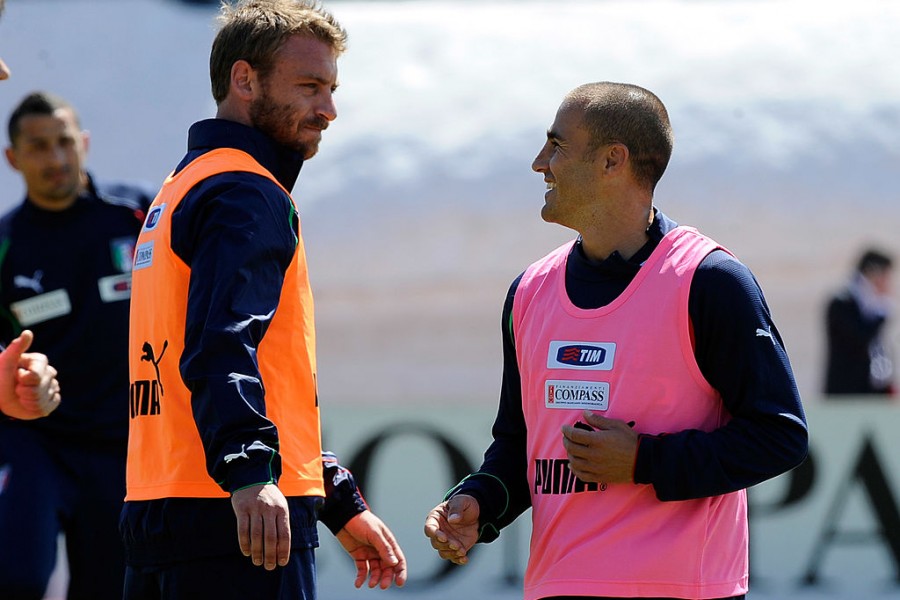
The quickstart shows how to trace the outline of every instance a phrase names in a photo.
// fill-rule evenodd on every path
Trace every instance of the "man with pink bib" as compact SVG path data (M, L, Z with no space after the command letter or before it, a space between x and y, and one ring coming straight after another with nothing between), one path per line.
M502 312L504 367L499 410L482 467L459 483L426 518L425 533L442 558L464 565L474 543L494 541L502 528L532 507L531 549L524 582L524 600L561 600L571 598L744 598L748 590L748 530L746 488L796 467L806 456L809 441L806 421L790 362L754 274L728 250L691 227L680 226L654 206L654 190L670 159L674 137L665 107L653 93L635 85L603 82L581 85L566 96L532 166L547 183L542 219L573 229L579 236L528 267L512 284Z

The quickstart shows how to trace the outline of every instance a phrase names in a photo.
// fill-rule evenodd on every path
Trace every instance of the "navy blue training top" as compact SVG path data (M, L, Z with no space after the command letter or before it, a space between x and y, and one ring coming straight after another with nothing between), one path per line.
M299 238L299 221L290 198L270 179L253 173L229 171L202 180L187 193L172 215L171 242L173 250L192 270L185 326L185 349L180 361L180 372L191 393L194 416L206 453L208 470L216 481L224 482L228 492L270 479L270 452L248 452L248 460L225 462L224 456L260 440L271 449L278 449L278 432L265 414L264 388L254 354L278 306L283 280ZM191 126L188 136L188 151L175 170L176 174L202 154L218 148L231 148L244 151L272 173L286 190L293 189L303 162L302 155L274 142L258 129L223 119L206 119ZM323 465L326 499L317 516L335 533L353 516L367 508L352 475L326 451ZM235 386L230 374L241 374L242 386ZM192 275L202 273L202 283Z
M46 354L58 373L63 403L46 418L15 424L45 431L55 439L116 443L124 448L128 432L128 335L131 257L146 211L155 194L155 190L125 183L97 183L89 176L87 186L71 207L61 211L45 211L27 199L0 220L0 338L6 344L26 328L36 334L31 350Z
M256 350L263 338L278 305L285 273L297 246L299 224L290 197L269 178L252 173L231 171L205 178L187 193L172 215L171 248L191 269L185 328L185 347L179 363L182 377L191 394L194 417L204 445L210 475L230 491L269 480L273 465L271 451L248 452L249 460L225 462L225 455L239 453L257 441L276 451L278 447L278 431L266 415L263 383L256 361ZM193 124L188 133L188 150L175 172L206 152L218 148L233 148L246 152L276 177L287 191L293 188L303 161L301 155L276 143L258 129L227 120L209 119ZM234 385L235 375L241 378L241 386Z
M641 436L634 471L635 483L653 485L658 498L663 502L721 495L752 486L796 466L807 456L808 434L804 411L784 345L774 324L760 286L748 268L726 252L715 250L702 261L692 281L689 298L689 315L694 329L696 362L705 378L719 393L733 420L713 432L689 430L658 436ZM463 481L447 495L470 494L480 502L482 531L481 542L496 539L497 531L530 507L526 458L526 426L523 411L518 365L511 331L512 305L521 274L509 288L502 314L504 366L499 409L492 431L494 439L478 472ZM649 241L628 261L616 252L601 262L589 260L576 242L566 263L566 288L571 301L580 308L591 309L607 305L621 294L666 233L678 225L657 210L648 231ZM758 328L771 333L773 344L755 344Z

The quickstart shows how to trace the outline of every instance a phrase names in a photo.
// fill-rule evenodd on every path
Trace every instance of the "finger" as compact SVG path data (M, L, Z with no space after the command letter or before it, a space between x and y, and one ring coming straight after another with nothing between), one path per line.
M400 562L392 568L384 569L382 579L382 589L387 589L391 584L391 580L398 587L403 587L407 579L407 567L405 557L404 558L401 550L400 552Z
M264 537L263 524L261 516L257 514L251 514L249 518L250 526L250 551L251 559L254 565L259 566L263 565L264 545Z
M16 380L18 385L28 388L34 388L40 385L41 381L41 377L40 374L33 370L28 368L19 367L16 374Z
M37 382L31 383L19 379L15 388L16 394L22 404L27 404L29 405L36 404L40 397L40 390Z
M563 440L563 445L568 457L570 464L577 459L586 459L591 451L590 440L585 440L582 442L564 437Z
M399 559L397 555L399 551L399 547L393 535L387 527L380 527L375 530L376 535L371 542L378 554L379 559L381 563L387 566L393 566L399 563Z
M290 556L292 534L290 526L289 514L285 511L281 511L276 522L278 543L277 544L277 561L280 566L287 566Z
M402 550L399 544L391 531L385 528L384 534L388 547L388 561L394 562L386 562L383 553L379 552L381 559L378 561L377 568L380 572L380 585L381 589L388 589L394 580L400 588L406 580L406 560Z
M15 347L19 355L26 352L30 347L33 341L33 333L29 330L23 330L20 334L9 346L11 348Z
M440 551L445 550L449 548L449 543L447 540L441 541L436 538L431 538L430 540L432 547L436 550Z
M372 589L379 585L382 572L380 561L376 560L368 560L369 578L368 587Z
M462 495L458 495L449 499L446 504L447 522L454 524L465 522L473 518L474 507L468 496Z
M619 419L614 419L608 418L588 410L583 411L584 419L591 425L598 429L605 429L628 428L634 426Z
M249 515L243 513L237 516L238 539L241 551L243 555L248 557L251 555L250 526Z
M395 580L395 573L393 568L381 568L381 574L380 583L379 585L380 589L385 590L389 588Z
M569 469L579 480L586 482L599 482L602 478L601 474L596 471L595 466L591 461L578 458L570 460Z
M394 568L394 578L395 584L399 587L403 587L407 581L408 575L408 569L405 560L398 565Z
M357 575L354 584L357 589L361 587L367 578L368 574L369 566L369 562L364 559L358 559L354 562L356 562L357 571Z
M0 354L3 369L10 373L15 373L15 368L19 364L22 354L27 351L31 344L34 336L30 330L24 330L21 334L10 343Z
M468 556L460 556L455 553L446 553L442 552L438 554L441 558L449 561L454 564L459 565L465 565L468 561Z
M50 368L44 355L35 353L23 353L18 359L17 380L19 383L32 384L38 384L43 380L48 381L51 377L49 372Z
M569 425L563 425L561 429L563 436L563 443L566 444L568 442L583 446L587 446L595 433L595 432L588 431Z
M442 507L447 503L444 503L430 512L425 521L424 532L425 536L432 540L432 544L436 540L443 543L447 543L447 537L441 528L441 522L443 515Z
M453 543L441 544L437 545L433 543L432 546L438 553L440 557L445 559L456 558L465 555L465 551L459 544Z
M48 415L56 409L61 402L61 395L57 392L52 396L47 404L43 409L44 416Z
M261 520L263 527L262 538L263 536L263 565L266 570L274 570L278 559L279 539L279 532L276 523L276 516L268 511Z
M391 587L392 583L396 583L400 588L402 585L398 579L399 573L396 567L385 567L380 564L380 581L379 585L380 589L385 590Z
M405 556L401 547L392 534L391 534L390 538L393 549L393 553L397 561L391 568L390 570L394 580L398 586L402 587L406 580L407 568Z

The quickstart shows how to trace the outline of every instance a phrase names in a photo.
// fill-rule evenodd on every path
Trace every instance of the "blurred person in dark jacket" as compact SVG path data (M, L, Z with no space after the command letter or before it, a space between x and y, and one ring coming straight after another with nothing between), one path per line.
M56 370L49 364L45 355L41 353L26 353L33 340L33 334L29 331L23 331L21 335L11 342L9 347L3 347L0 351L0 418L30 420L44 417L57 408L60 402L59 385L56 379ZM11 72L0 57L0 80L6 80ZM0 0L0 17L5 6L5 0Z
M829 300L826 312L827 355L824 393L829 396L850 395L890 395L896 392L894 381L895 369L891 349L885 339L885 331L892 309L890 297L893 260L888 254L876 249L867 249L861 256L847 284Z
M86 170L89 136L82 128L75 108L61 97L45 92L32 92L20 101L9 117L6 161L20 174L25 185L25 199L0 219L0 339L7 340L34 332L34 347L48 356L66 393L66 401L46 418L0 422L0 467L6 471L0 502L0 596L7 598L41 598L55 565L58 535L65 532L69 575L69 598L120 598L125 564L116 522L124 495L125 450L127 437L128 315L133 247L154 191L130 183L98 181Z

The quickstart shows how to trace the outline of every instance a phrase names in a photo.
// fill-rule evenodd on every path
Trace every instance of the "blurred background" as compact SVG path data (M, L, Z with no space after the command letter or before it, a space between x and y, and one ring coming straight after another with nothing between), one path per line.
M605 80L632 82L656 92L667 106L676 134L675 154L656 192L656 205L682 224L694 225L729 248L757 275L789 353L814 428L814 450L831 457L832 479L822 470L760 490L770 509L757 547L784 546L775 533L803 521L804 531L788 530L796 568L774 560L752 597L900 597L900 533L884 529L898 511L895 495L875 501L857 460L869 440L891 491L900 487L897 404L830 410L823 406L824 310L828 296L844 283L863 248L873 245L900 257L897 192L900 151L900 4L885 1L655 0L333 0L325 3L350 33L350 48L339 64L338 118L325 133L319 156L304 166L296 188L317 304L321 393L326 441L353 461L370 440L401 436L367 473L370 501L400 535L420 582L396 595L437 598L485 587L442 572L421 535L421 521L453 481L453 467L444 468L446 448L458 446L474 467L487 444L500 378L500 309L508 285L527 265L572 236L572 232L540 221L544 184L529 168L564 93L583 82ZM218 3L169 0L9 0L0 27L0 52L13 74L0 88L2 119L27 92L42 88L72 101L92 139L87 166L98 177L159 183L183 155L189 124L215 114L206 67ZM496 589L484 597L518 596L528 531L512 532L504 548L483 551ZM845 545L817 560L813 550L846 509L859 515L871 554L844 560ZM5 212L23 198L22 180L9 168L0 168L0 210ZM327 546L322 551L323 586L352 575ZM800 585L815 561L837 584L812 588ZM321 593L323 598L362 597L349 586ZM894 320L886 339L900 353L900 321ZM792 497L806 482L809 504ZM861 596L853 576L874 586ZM840 489L856 487L859 498L844 499ZM799 512L772 517L779 504Z

